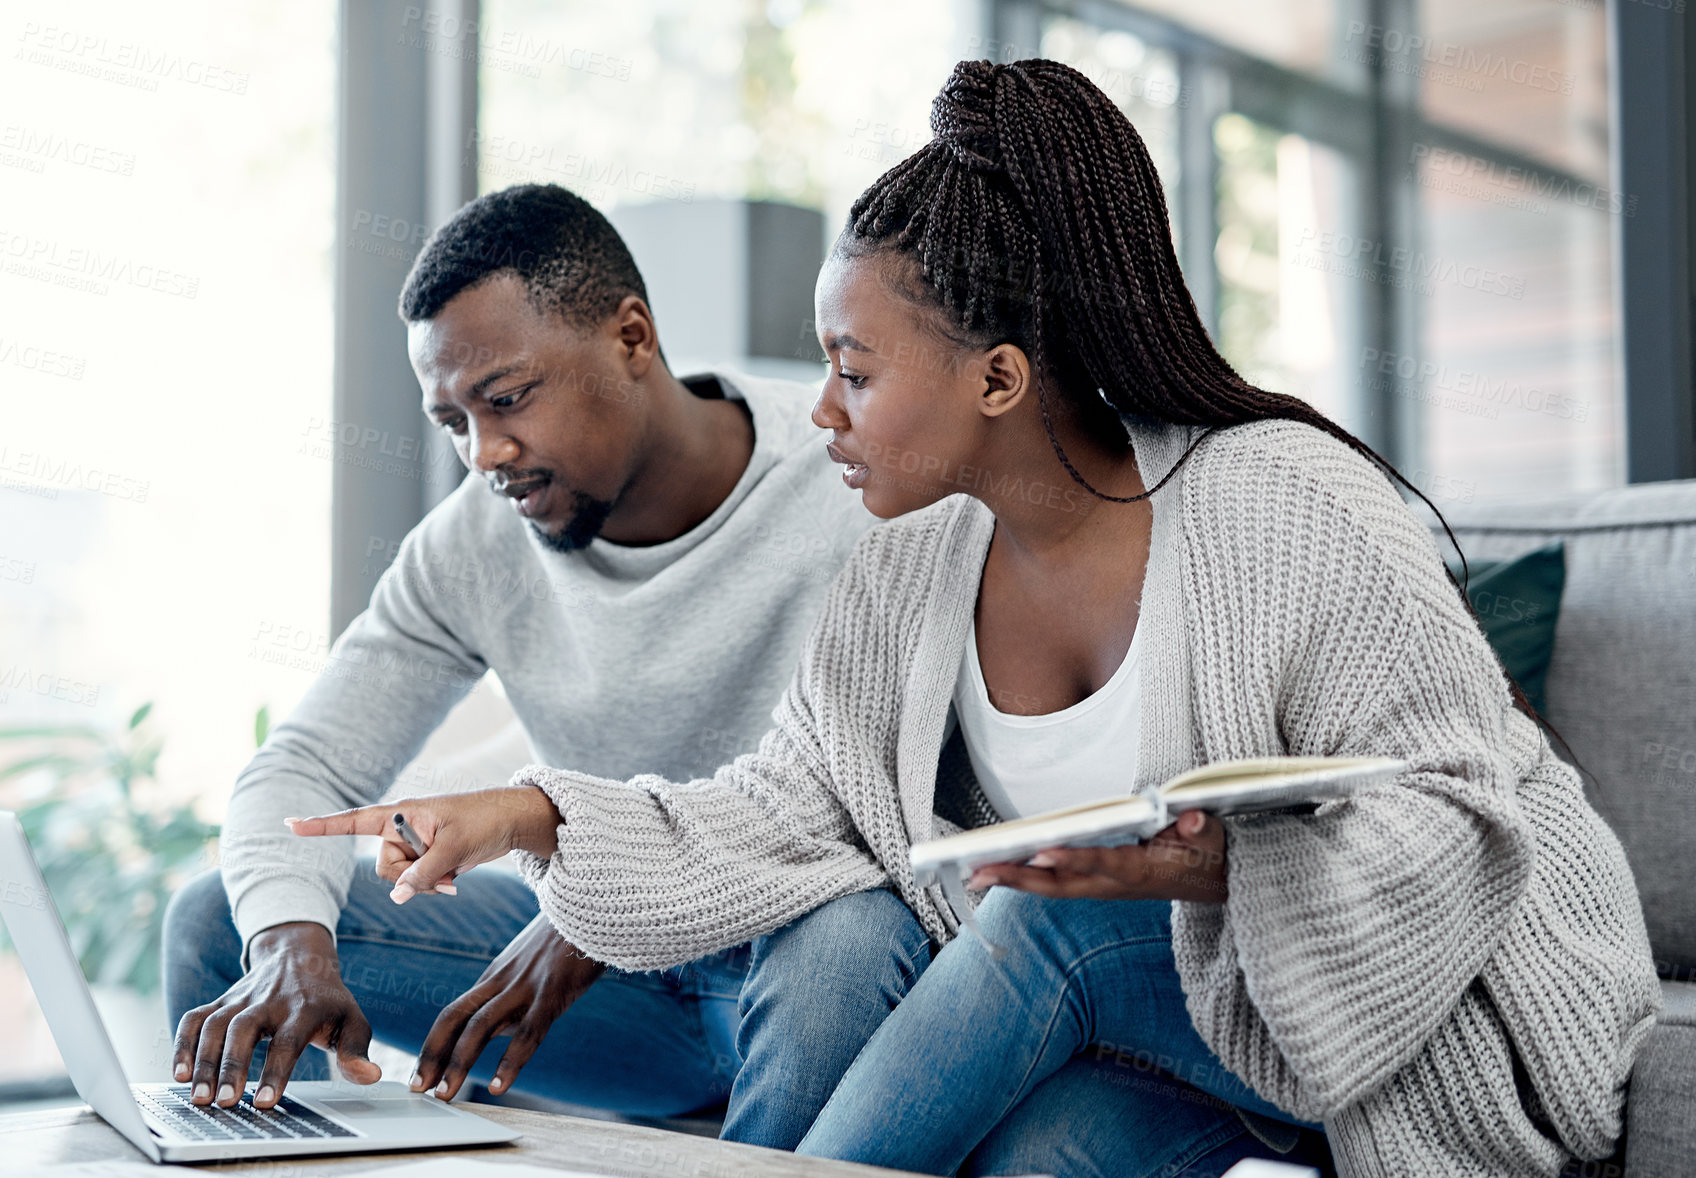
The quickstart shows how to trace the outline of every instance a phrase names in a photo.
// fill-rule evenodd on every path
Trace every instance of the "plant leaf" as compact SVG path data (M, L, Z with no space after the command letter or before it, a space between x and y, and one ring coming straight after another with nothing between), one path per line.
M83 766L76 759L60 754L44 754L39 756L26 758L0 767L0 781L29 772L37 768L52 767L61 770L61 775L68 775Z
M102 740L103 734L93 726L63 724L61 725L33 725L0 727L0 741L16 739L46 738L72 738Z

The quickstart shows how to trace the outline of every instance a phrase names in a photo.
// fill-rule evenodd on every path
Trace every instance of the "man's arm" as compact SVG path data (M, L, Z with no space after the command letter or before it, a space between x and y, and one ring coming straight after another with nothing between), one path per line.
M454 705L470 691L487 669L451 596L436 591L429 554L451 530L453 515L440 509L410 534L374 592L371 604L337 641L315 683L238 777L219 852L246 975L221 998L186 1013L178 1028L173 1070L180 1081L193 1081L195 1102L233 1104L242 1092L254 1046L262 1038L272 1039L257 1103L266 1108L280 1096L294 1062L310 1042L334 1049L348 1077L368 1083L379 1076L365 1056L371 1030L339 975L333 933L346 900L355 855L350 840L300 840L289 834L282 818L376 801Z
M283 818L376 802L452 708L475 686L487 669L468 637L463 616L435 588L428 554L445 521L432 516L405 539L395 562L380 580L368 607L337 640L313 686L238 777L227 815L221 853L224 880L246 965L255 934L285 922L314 921L333 931L346 898L355 850L346 839L307 844L288 833Z

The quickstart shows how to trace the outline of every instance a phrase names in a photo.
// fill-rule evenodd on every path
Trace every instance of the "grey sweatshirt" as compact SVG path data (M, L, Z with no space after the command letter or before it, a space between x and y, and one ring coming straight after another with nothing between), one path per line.
M225 824L221 854L224 881L244 948L256 933L279 923L311 919L334 930L352 876L354 839L297 839L282 824L284 818L375 803L454 705L493 668L539 756L617 779L648 771L686 781L755 746L792 674L806 634L835 575L873 518L844 486L809 415L816 391L794 382L715 373L726 395L743 400L752 414L756 442L748 467L726 500L699 526L663 544L633 548L598 540L577 553L559 554L540 545L523 519L479 477L470 477L406 537L364 611L337 640L317 681L238 777Z
M1225 904L1173 903L1172 944L1191 1022L1221 1062L1267 1100L1304 1119L1323 1120L1344 1178L1553 1178L1570 1156L1605 1157L1621 1128L1625 1078L1662 1002L1632 875L1618 841L1585 800L1579 777L1512 701L1499 662L1446 577L1432 537L1368 460L1321 430L1295 421L1261 421L1216 431L1153 499L1153 534L1140 607L1141 746L1126 785L1143 786L1217 759L1272 755L1390 755L1410 762L1407 773L1311 814L1225 817L1230 886ZM944 732L994 520L978 500L955 496L867 531L828 599L761 746L703 778L609 780L578 768L530 767L516 776L547 791L563 818L552 858L514 853L555 928L589 955L626 968L658 968L738 943L842 894L891 885L939 942L957 931L939 888L916 886L908 855L913 842L951 831L971 769ZM1150 486L1173 468L1196 429L1133 420L1134 453Z

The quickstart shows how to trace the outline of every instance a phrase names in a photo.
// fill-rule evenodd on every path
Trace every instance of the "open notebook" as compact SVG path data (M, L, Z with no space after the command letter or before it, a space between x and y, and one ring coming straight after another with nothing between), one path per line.
M989 863L1022 862L1044 848L1117 845L1148 839L1186 810L1199 809L1218 814L1285 809L1337 799L1408 770L1408 762L1386 757L1272 757L1228 760L1197 768L1128 796L1116 797L978 828L912 846L909 857L919 885L940 882L951 905L969 927L973 927L963 885L974 869Z

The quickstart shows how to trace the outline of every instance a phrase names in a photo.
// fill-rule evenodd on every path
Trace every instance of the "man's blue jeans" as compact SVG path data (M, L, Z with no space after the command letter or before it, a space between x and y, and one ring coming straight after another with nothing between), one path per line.
M962 935L941 951L922 979L882 1025L851 1067L797 1152L933 1174L1011 1174L1045 1172L1070 1176L1216 1175L1246 1156L1325 1163L1323 1139L1317 1132L1291 1133L1302 1153L1282 1156L1247 1132L1232 1105L1314 1131L1265 1101L1219 1062L1193 1028L1172 958L1169 902L1053 900L997 886L976 912L985 937L1008 951L998 963L978 939Z
M675 1117L727 1103L724 1138L793 1150L861 1047L929 964L932 945L910 910L887 889L846 896L749 943L658 973L630 973L609 969L559 1020L520 1074L513 1090L630 1115ZM417 1052L441 1008L475 984L485 967L538 913L535 897L519 878L499 872L474 870L459 879L457 897L424 896L396 906L369 861L358 867L336 934L341 974L380 1040ZM172 901L165 922L165 991L172 1027L188 1009L216 1000L241 976L239 943L220 876L215 869L192 880ZM498 1037L484 1050L470 1078L486 1085L508 1042ZM311 1048L294 1069L294 1079L327 1078L327 1055ZM264 1045L249 1076L257 1080Z

